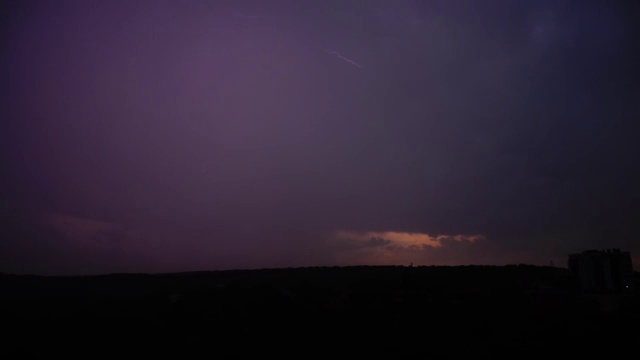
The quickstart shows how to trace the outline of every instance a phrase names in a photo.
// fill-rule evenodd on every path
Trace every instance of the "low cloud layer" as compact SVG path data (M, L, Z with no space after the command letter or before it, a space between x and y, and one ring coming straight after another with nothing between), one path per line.
M111 248L116 247L120 247L125 235L123 226L113 223L67 215L55 213L52 213L42 216L42 223L50 227L55 232L62 236L67 240L75 243L81 245L96 247L106 247Z
M335 233L333 240L341 245L334 255L338 265L353 264L392 265L403 264L408 262L420 265L426 265L448 263L464 263L464 259L456 257L456 253L462 253L454 250L460 247L473 247L476 243L486 240L485 236L476 234L472 235L462 234L446 235L442 234L432 235L425 233L388 231L380 232L376 231L360 232L339 230Z
M452 241L475 243L474 242L485 239L483 235L465 235L461 234L453 235L431 235L424 233L398 232L393 231L377 232L361 232L345 231L341 231L336 232L336 238L340 240L350 241L355 244L360 244L364 247L371 247L382 246L400 248L404 248L423 249L427 247L438 248L442 247L444 242Z

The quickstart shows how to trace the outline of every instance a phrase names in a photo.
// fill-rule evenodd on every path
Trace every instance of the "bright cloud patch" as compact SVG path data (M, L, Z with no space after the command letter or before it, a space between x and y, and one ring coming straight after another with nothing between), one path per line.
M367 232L337 231L334 235L334 240L339 245L334 258L335 262L340 265L389 265L413 263L418 265L435 264L463 263L468 251L472 251L471 246L478 241L485 240L484 236L459 234L451 235L431 235L424 233L414 233L389 231L383 232Z
M434 236L424 233L392 232L394 231L380 232L360 232L338 231L336 235L338 239L350 241L356 244L360 244L364 247L375 246L388 246L404 248L420 248L429 247L438 248L442 247L443 242L449 241L468 242L474 242L485 238L481 235L438 235Z

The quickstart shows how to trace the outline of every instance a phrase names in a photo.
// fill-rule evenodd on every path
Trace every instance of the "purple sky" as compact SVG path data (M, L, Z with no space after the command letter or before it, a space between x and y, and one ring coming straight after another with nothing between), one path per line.
M381 264L494 264L523 263L565 266L567 254L593 248L619 247L639 257L640 245L635 229L640 213L640 141L639 6L633 1L415 1L402 0L200 1L87 0L81 1L3 1L0 58L2 122L0 129L1 193L0 271L17 273L76 274L115 272L153 272L249 268Z

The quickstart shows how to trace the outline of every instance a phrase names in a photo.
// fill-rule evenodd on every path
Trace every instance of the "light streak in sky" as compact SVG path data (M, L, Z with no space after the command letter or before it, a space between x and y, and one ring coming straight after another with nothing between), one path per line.
M335 56L342 60L351 64L359 68L362 68L363 66L353 60L346 57L335 51L331 50L325 49L326 52Z
M333 50L330 50L325 48L324 50L328 53L350 64L359 68L363 68L363 66L357 62L351 59L344 56L338 52ZM236 10L232 10L232 12L235 16L251 20L262 18L264 16L254 15L249 15Z

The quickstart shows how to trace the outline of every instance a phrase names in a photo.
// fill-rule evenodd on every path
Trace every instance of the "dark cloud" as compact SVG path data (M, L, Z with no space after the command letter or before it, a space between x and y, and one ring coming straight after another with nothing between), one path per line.
M390 240L379 237L371 237L367 243L366 246L376 247L379 246L386 246L391 244L393 242Z
M6 2L3 9L1 65L4 121L0 133L0 184L3 190L3 218L28 224L49 213L117 226L119 230L97 238L114 240L113 259L128 257L130 266L155 270L314 265L355 262L478 263L524 262L543 263L589 247L620 247L640 252L634 242L639 170L636 163L640 86L638 41L639 8L635 1L489 1L396 1L238 2L116 1ZM336 232L426 234L442 244L338 259L354 243L335 241ZM384 252L394 239L368 236L357 245ZM73 235L59 233L39 236L58 248ZM454 234L478 234L482 241L457 241ZM98 259L104 250L75 250ZM19 248L16 235L4 245Z

